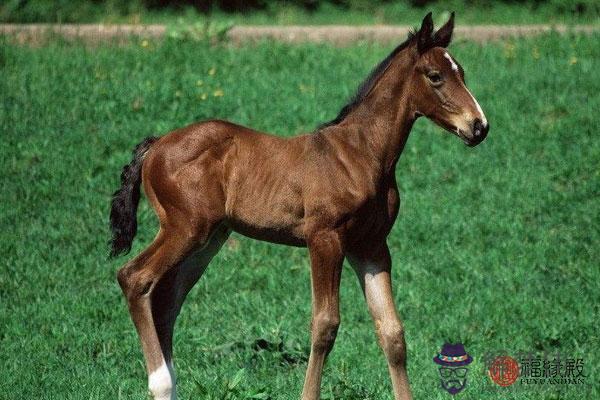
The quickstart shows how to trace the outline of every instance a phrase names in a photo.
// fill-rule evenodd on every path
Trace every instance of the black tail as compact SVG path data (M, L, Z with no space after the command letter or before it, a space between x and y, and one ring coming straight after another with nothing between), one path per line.
M148 137L135 147L133 151L133 158L129 165L124 166L121 175L121 187L113 194L110 215L110 225L112 233L110 257L114 257L130 251L133 240L137 230L137 209L140 197L141 172L144 154L158 138L154 137Z

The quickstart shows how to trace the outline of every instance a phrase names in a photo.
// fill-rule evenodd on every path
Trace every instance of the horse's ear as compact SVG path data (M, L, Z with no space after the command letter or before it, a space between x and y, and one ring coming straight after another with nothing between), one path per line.
M450 44L452 37L454 26L454 12L452 12L449 19L433 36L433 42L435 47L441 47L446 48Z
M433 30L433 23L432 14L430 11L425 17L422 22L421 27L417 33L417 48L420 53L423 53L431 47L431 43Z

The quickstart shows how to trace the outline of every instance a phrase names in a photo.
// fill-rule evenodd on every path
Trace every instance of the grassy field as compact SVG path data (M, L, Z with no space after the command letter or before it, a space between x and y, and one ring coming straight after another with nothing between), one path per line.
M215 11L208 17L191 9L174 12L151 12L145 11L121 16L103 14L99 19L109 22L159 22L176 25L180 20L189 23L208 19L215 22L254 25L326 25L331 24L354 25L388 24L395 25L402 24L411 25L420 20L427 12L432 11L436 17L441 15L439 22L452 11L456 11L461 23L472 24L497 24L584 23L600 23L600 8L593 9L589 7L583 13L575 12L568 7L560 11L556 6L542 3L533 4L490 2L484 3L457 1L439 1L423 7L415 7L403 1L392 2L349 10L326 4L313 13L303 9L292 7L281 7L268 10L243 13L227 13Z
M449 11L456 11L461 24L485 24L596 23L600 23L600 6L593 0L570 1L566 0L520 2L445 0L439 0L422 7L413 6L407 1L390 1L386 3L369 4L369 1L355 2L354 7L346 8L326 3L312 11L289 4L271 5L264 9L230 13L215 9L208 14L202 13L191 7L154 9L147 9L138 4L121 5L117 2L107 5L100 2L88 1L69 2L65 1L46 7L39 7L40 2L7 2L4 6L0 6L0 21L9 22L64 22L143 23L163 23L174 26L209 21L221 25L235 24L282 25L315 25L338 24L353 25L386 24L406 24L411 25L420 20L429 11L433 11L436 17L442 15L438 21L445 20Z
M342 49L319 45L288 46L269 42L243 48L179 41L141 42L118 48L54 44L36 49L0 44L0 255L0 399L145 399L146 379L140 347L114 275L126 258L108 261L108 210L111 193L117 188L121 166L129 161L132 148L145 136L164 133L197 120L219 117L285 136L311 130L320 122L332 118L374 64L391 49L365 45ZM600 300L599 201L600 125L599 37L547 37L484 45L461 43L450 49L467 71L467 82L485 110L492 127L488 140L473 150L424 119L417 122L396 170L404 204L389 241L394 261L395 298L406 327L411 381L416 399L450 399L439 387L438 373L432 359L445 341L462 342L474 359L462 399L600 399L600 374L598 321ZM307 251L262 243L234 235L190 294L177 325L175 347L180 392L182 399L295 399L299 397L309 346L310 293ZM342 322L336 345L325 368L323 399L391 399L387 368L355 277L345 266L341 295ZM500 350L510 353L558 351L565 357L583 358L587 384L563 387L533 385L501 389L485 376L484 354ZM156 221L144 199L134 253L140 251L155 235Z

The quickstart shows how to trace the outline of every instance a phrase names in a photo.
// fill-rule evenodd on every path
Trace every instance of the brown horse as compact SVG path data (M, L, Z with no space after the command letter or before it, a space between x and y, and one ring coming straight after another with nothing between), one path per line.
M323 364L334 343L339 323L339 286L343 260L347 258L358 276L387 361L396 400L411 398L406 369L406 351L403 327L394 305L390 280L391 260L386 240L397 215L400 201L395 175L395 167L415 119L425 116L462 139L469 146L476 146L487 136L488 125L481 108L465 86L463 69L445 50L451 40L454 16L434 34L432 19L428 13L419 31L413 34L374 69L352 100L334 120L321 126L313 133L287 139L259 132L227 122L215 120L194 124L159 138L148 138L135 149L133 161L123 169L121 188L114 194L110 219L113 233L112 256L129 251L136 229L136 211L142 182L148 199L159 218L160 229L153 243L118 272L118 280L128 302L130 313L140 338L149 376L149 387L155 399L175 399L175 382L172 360L172 338L175 321L185 297L232 231L261 240L308 248L311 262L312 302L311 348L302 395L305 400L319 398Z

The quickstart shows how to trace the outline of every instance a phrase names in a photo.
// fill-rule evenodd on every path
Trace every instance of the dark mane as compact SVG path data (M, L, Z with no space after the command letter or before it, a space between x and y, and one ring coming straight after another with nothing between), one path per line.
M316 131L329 126L336 125L345 119L346 116L353 110L364 100L381 76L386 70L395 56L410 45L415 37L415 33L411 31L405 41L399 45L383 60L373 69L364 81L360 85L357 92L350 100L340 111L336 117L332 120L319 125Z

